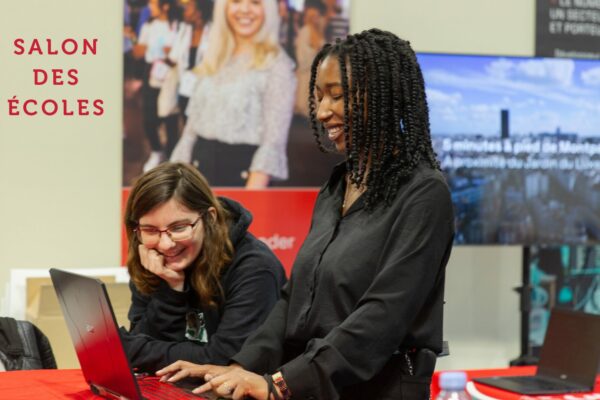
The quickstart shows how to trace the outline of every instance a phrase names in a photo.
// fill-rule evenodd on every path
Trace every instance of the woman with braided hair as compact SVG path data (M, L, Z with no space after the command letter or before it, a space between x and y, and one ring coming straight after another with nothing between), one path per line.
M196 391L211 389L224 397L268 399L427 399L436 357L442 350L442 323L445 268L451 250L454 234L452 205L448 189L432 150L423 78L414 53L409 43L388 32L372 29L323 47L313 62L310 84L309 107L311 120L317 142L323 151L332 148L346 155L346 161L337 166L320 192L315 205L311 228L294 264L291 279L284 288L283 295L265 322L247 341L228 367L177 362L157 373L167 380L173 381L190 376L203 377L207 382Z

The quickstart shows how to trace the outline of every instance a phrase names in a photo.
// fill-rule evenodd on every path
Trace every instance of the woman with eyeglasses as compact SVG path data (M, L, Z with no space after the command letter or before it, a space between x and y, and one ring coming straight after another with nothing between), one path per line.
M131 325L129 332L122 332L127 354L134 368L143 371L152 371L180 359L201 363L226 364L239 349L244 341L264 320L279 297L280 289L286 280L284 271L279 261L267 246L247 231L252 219L252 215L237 202L224 198L216 198L202 175L190 165L178 163L165 163L151 170L138 179L129 196L124 217L129 244L127 265L131 280L132 304L128 314Z

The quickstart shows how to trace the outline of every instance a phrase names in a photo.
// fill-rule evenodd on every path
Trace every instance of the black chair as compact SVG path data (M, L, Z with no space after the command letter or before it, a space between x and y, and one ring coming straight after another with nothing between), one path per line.
M49 340L43 332L33 324L27 321L17 320L7 317L0 317L0 362L6 371L17 370L48 369L56 369L57 365Z

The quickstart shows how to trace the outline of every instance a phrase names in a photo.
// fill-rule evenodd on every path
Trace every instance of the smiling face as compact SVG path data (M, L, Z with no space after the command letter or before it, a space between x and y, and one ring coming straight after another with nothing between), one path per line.
M201 252L204 239L204 226L203 221L201 218L193 229L193 235L189 240L174 242L167 233L161 233L159 242L152 246L146 246L147 248L152 249L164 256L165 267L177 271L181 271L187 268L194 262ZM166 202L157 206L140 218L139 223L139 227L147 227L162 230L175 227L182 224L193 224L198 218L200 213L188 209L176 200L172 198Z
M328 138L334 143L337 151L342 152L346 152L346 146L344 134L344 96L341 78L339 62L336 56L326 56L318 66L315 83L316 115L318 120L322 123L328 134Z
M259 31L262 27L265 20L265 12L263 0L228 0L226 7L226 19L229 26L232 31L236 41L252 39Z

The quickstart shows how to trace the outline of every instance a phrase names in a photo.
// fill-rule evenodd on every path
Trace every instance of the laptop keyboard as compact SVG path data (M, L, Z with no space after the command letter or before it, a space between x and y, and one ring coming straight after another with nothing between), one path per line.
M138 379L137 382L144 398L148 400L180 400L192 399L194 400L207 399L204 397L187 392L183 389L168 383L160 382L159 378L151 377L147 377L142 379Z

